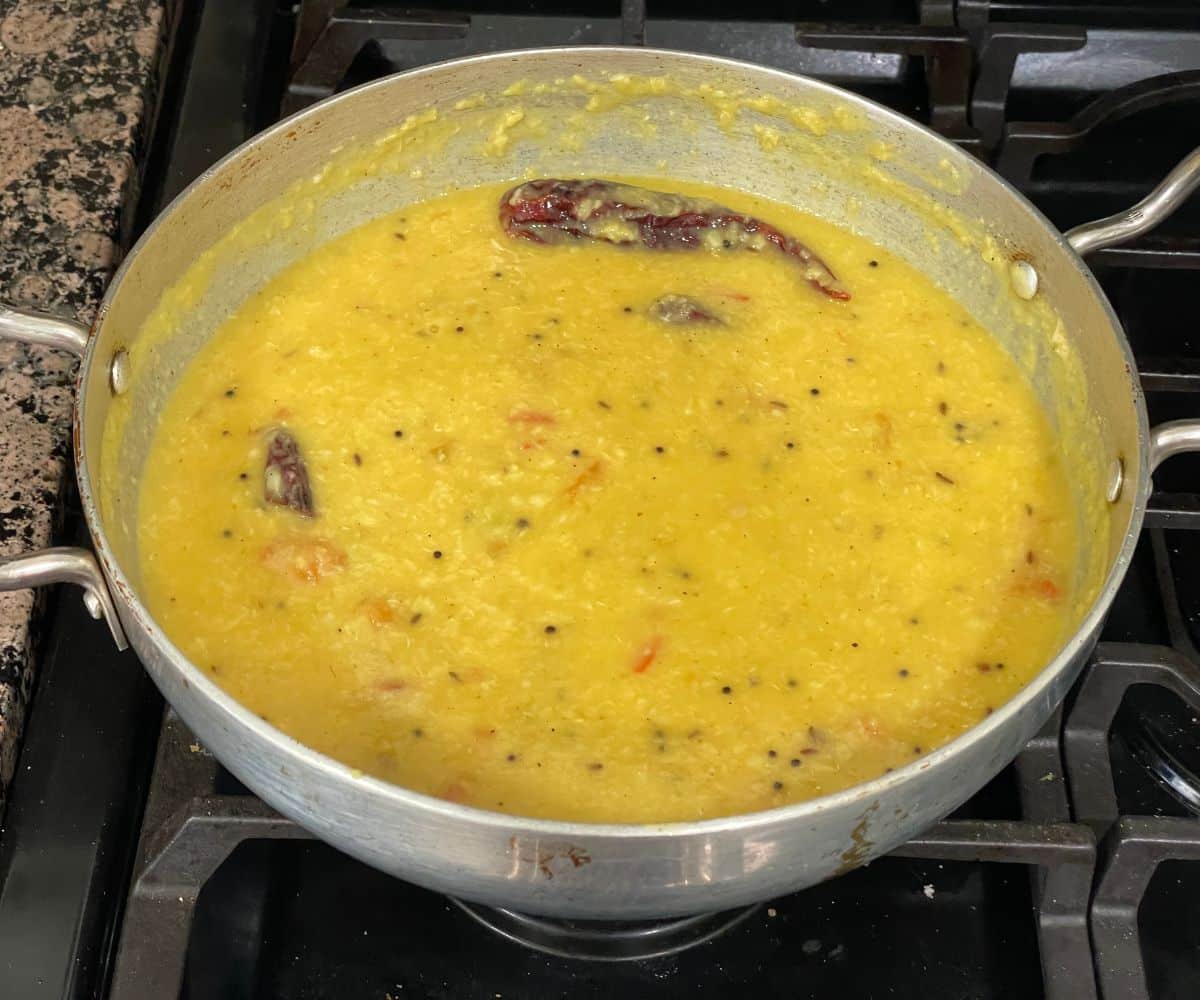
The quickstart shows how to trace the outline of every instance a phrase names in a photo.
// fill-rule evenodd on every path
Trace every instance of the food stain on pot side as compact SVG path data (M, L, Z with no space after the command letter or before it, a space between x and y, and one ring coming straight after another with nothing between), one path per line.
M871 819L879 808L879 802L875 801L865 811L851 830L851 846L844 850L840 856L841 863L834 875L840 875L849 872L870 860L874 852L874 846L868 836Z
M655 822L752 812L839 790L906 764L968 728L1022 687L1069 633L1074 611L1077 524L1058 447L1030 389L1006 354L959 305L898 258L825 222L747 195L652 178L644 183L726 205L802 240L825 260L852 297L840 302L823 295L781 254L655 251L594 241L544 245L505 235L496 214L504 184L460 192L380 218L291 266L237 311L187 370L160 418L140 497L139 547L146 598L155 617L194 662L222 664L217 682L275 726L352 767L449 800L519 814L577 820ZM301 445L316 516L267 500L262 476L271 429L285 424ZM720 312L722 324L663 324L649 310L666 294L688 295Z

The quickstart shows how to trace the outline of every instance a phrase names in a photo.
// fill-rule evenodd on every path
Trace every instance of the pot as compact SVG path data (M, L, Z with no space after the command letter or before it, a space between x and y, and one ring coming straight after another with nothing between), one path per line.
M720 910L792 891L866 863L947 815L996 774L1044 724L1081 670L1130 561L1156 466L1174 452L1200 449L1200 419L1149 428L1132 354L1111 308L1079 255L1130 238L1156 225L1200 183L1200 149L1178 166L1150 197L1127 212L1060 235L1015 189L952 144L883 107L833 86L757 66L696 55L639 49L589 47L507 53L458 60L394 76L332 98L258 135L199 177L147 230L117 272L90 331L62 319L0 311L0 335L79 354L73 445L81 499L95 551L52 549L0 565L0 590L66 581L81 585L92 613L106 620L118 645L130 643L168 701L216 758L268 804L342 851L395 876L468 900L554 917L634 919ZM840 222L921 267L991 328L1029 374L1069 455L1081 518L1082 572L1075 630L1050 663L1016 696L959 738L901 769L836 794L768 811L693 823L606 825L533 820L457 806L358 773L292 740L231 698L178 650L140 601L134 523L139 476L161 404L184 366L237 304L293 259L371 217L450 187L508 179L531 170L550 175L673 175L752 191Z

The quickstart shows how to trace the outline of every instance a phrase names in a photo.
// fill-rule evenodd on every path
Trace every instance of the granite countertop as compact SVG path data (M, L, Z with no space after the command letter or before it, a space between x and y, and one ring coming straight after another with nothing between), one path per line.
M163 0L0 0L0 297L0 301L67 315L89 323L129 235L139 176L137 167L153 115L164 56L166 14ZM60 352L0 342L0 559L35 550L52 543L70 466L70 416L75 360ZM39 602L32 591L0 594L0 815L15 764L24 718L34 683Z

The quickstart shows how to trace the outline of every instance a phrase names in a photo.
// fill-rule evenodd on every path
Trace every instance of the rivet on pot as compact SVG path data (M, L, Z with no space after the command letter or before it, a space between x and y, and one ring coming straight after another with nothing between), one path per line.
M103 608L100 600L94 591L86 590L83 595L83 601L88 612L93 619L100 620L103 614Z
M1014 293L1023 300L1030 300L1037 294L1039 280L1038 271L1026 260L1017 260L1010 265L1010 280Z
M128 352L124 349L120 349L114 354L110 366L110 388L115 395L120 395L127 391L129 384L129 363Z
M1115 503L1121 496L1124 485L1124 462L1122 456L1117 456L1112 463L1109 475L1109 484L1106 495L1108 502Z

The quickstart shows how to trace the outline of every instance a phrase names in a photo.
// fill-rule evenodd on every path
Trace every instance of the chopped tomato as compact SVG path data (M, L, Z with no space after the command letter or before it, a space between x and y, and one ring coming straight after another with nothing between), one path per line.
M633 663L633 673L643 673L651 666L661 650L663 643L663 637L657 634L650 637L638 650Z
M1029 595L1051 601L1058 600L1061 596L1061 590L1055 582L1047 577L1035 577L1021 580L1015 583L1012 588L1014 592Z
M468 796L466 788L460 783L455 782L446 786L441 793L440 797L455 803L462 803L466 801Z
M1030 588L1032 592L1041 597L1052 600L1058 599L1060 595L1060 589L1053 581L1048 578L1038 578L1032 582Z
M346 553L333 543L325 538L289 535L280 538L264 547L261 553L261 559L268 568L301 583L314 583L345 568L347 561Z
M364 601L362 607L369 622L378 629L397 620L401 609L398 602L391 598L376 598Z
M551 414L541 411L528 409L516 411L508 416L509 423L531 425L552 425L556 424L556 418Z
M603 466L599 460L595 460L566 488L565 495L573 501L583 487L596 482L603 476Z

